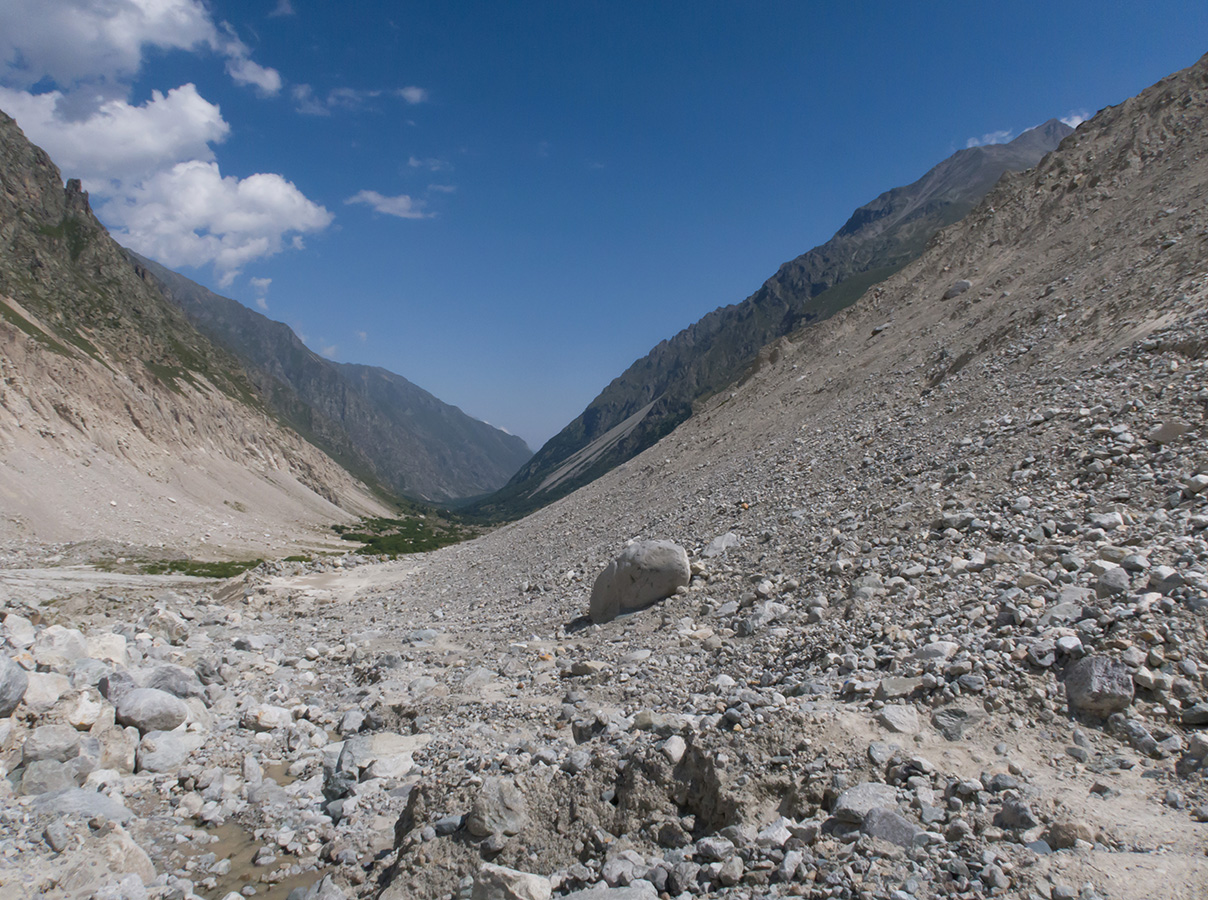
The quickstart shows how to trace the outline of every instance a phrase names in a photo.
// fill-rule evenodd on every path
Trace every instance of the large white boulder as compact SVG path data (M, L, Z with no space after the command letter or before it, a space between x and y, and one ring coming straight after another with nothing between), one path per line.
M588 612L592 621L598 624L610 621L623 612L644 608L675 593L676 589L689 583L691 575L688 557L684 549L671 541L650 540L632 543L601 572L594 584Z

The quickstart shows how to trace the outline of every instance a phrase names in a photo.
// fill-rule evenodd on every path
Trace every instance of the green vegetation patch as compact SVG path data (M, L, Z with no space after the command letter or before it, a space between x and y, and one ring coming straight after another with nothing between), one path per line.
M451 517L431 514L399 519L377 517L364 519L355 526L335 525L332 529L345 540L359 542L365 545L356 552L365 555L382 555L396 557L400 555L430 551L472 538L481 532Z
M262 563L262 559L235 561L211 562L184 559L159 561L146 563L141 566L143 573L152 575L175 574L206 578L223 579L235 577Z

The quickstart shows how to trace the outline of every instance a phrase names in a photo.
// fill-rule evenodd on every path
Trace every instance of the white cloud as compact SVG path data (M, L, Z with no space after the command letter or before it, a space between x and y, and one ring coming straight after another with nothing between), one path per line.
M218 32L204 4L196 0L5 0L0 5L0 59L5 65L7 82L29 87L48 77L63 88L86 80L122 81L131 79L140 68L144 46L185 50L217 44Z
M295 15L295 11L292 4L291 0L278 0L276 7L268 14L268 18L291 16Z
M430 217L422 211L423 201L418 201L405 194L394 196L386 196L371 190L362 190L345 201L346 204L368 204L377 212L388 215L409 219L417 219Z
M242 179L222 176L216 163L187 160L154 175L127 191L125 196L105 206L102 212L120 242L169 266L213 264L223 286L229 285L244 265L253 260L271 256L283 250L288 237L290 246L301 248L303 234L324 230L334 218L325 208L307 199L297 187L279 175L262 173Z
M227 57L226 71L237 84L253 87L263 95L275 95L283 87L279 72L250 60L250 50L235 34L229 23L216 24L203 0L6 0L0 4L0 61L3 65L3 81L9 85L29 88L47 79L68 92L78 91L86 98L108 99L126 96L129 84L140 70L146 48L193 51L205 48Z
M356 337L363 343L367 341L368 337L368 333L366 331L360 330L355 332Z
M454 193L457 189L457 185L441 184L428 184L428 191L443 193Z
M209 144L224 141L230 130L218 107L202 98L190 83L163 94L157 91L143 104L135 107L122 100L105 101L90 117L69 121L56 114L62 93L55 91L37 95L0 87L0 106L13 116L31 141L45 149L67 177L80 177L87 189L107 193L114 191L114 182L129 182L185 159L209 161L215 156Z
M255 302L258 308L263 312L268 312L267 295L272 279L265 277L250 277L249 282L256 293Z
M412 168L422 168L432 172L445 171L452 170L452 166L448 161L436 158L418 158L414 156L410 156L408 160L407 165Z
M272 68L263 66L250 59L248 48L240 42L236 41L226 47L227 62L225 69L235 83L244 86L252 86L263 96L274 96L279 93L283 85L283 80L278 71Z
M1082 109L1072 111L1068 114L1060 119L1061 122L1072 128L1076 128L1082 123L1091 118L1091 112Z
M300 83L291 88L291 92L298 112L309 115L327 116L337 109L352 110L363 108L370 100L389 95L401 97L407 102L413 104L424 102L427 98L427 92L420 88L409 87L389 92L379 89L361 89L346 87L333 88L324 96L317 94L310 84Z
M336 355L338 350L338 345L334 344L321 344L319 351L320 355L333 360Z
M966 148L996 144L1008 143L1014 136L1014 131L1007 129L985 133L979 137L970 137L967 141Z

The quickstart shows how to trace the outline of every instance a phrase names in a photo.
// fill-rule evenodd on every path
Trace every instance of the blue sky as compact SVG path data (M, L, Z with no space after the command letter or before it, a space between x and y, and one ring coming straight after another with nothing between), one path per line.
M123 242L293 327L313 349L336 360L382 365L537 447L573 418L612 379L653 346L714 308L744 299L784 262L828 238L854 209L972 142L1006 139L1051 117L1080 117L1129 97L1208 51L1208 3L1106 3L502 2L347 3L330 0L5 0L0 5L0 104L71 176L82 176L99 215Z

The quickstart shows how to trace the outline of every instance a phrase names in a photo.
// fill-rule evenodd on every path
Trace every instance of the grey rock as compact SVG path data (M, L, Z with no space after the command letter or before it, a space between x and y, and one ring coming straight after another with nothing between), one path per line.
M486 837L497 834L514 835L521 833L528 824L528 810L523 794L511 779L491 777L485 780L481 786L472 808L466 820L466 826L470 833L478 837Z
M1182 725L1194 727L1208 725L1208 702L1201 701L1188 708L1184 709L1181 716Z
M889 809L877 807L869 810L861 825L861 832L872 837L903 847L912 847L917 836L924 831L896 812Z
M22 758L25 763L43 760L53 760L64 762L78 755L80 747L80 734L73 727L66 725L43 725L34 729L26 739L22 749Z
M960 740L965 731L985 720L986 716L978 712L971 711L956 707L947 707L936 710L932 715L932 724L948 741L956 741Z
M733 532L728 532L712 539L701 553L702 557L713 558L722 555L728 550L732 548L738 548L741 544L741 539Z
M879 808L893 808L897 806L897 792L895 788L886 784L870 782L864 782L842 792L836 800L833 813L839 821L855 824L861 824L872 809Z
M75 816L87 819L98 816L121 823L130 819L134 814L118 801L97 792L79 788L70 788L39 795L32 804L37 811Z
M204 736L195 733L170 731L151 731L144 735L138 746L137 753L137 767L140 772L169 773L178 770L204 743Z
M196 671L172 664L165 664L155 667L142 681L142 687L161 690L183 699L192 697L205 698L205 690Z
M1095 584L1096 594L1101 598L1109 597L1126 594L1131 586L1130 578L1127 571L1121 567L1117 566L1107 570L1100 575Z
M972 282L966 279L962 279L954 282L945 292L943 296L944 300L952 299L964 293L972 287Z
M994 818L994 824L1003 827L1015 830L1026 830L1040 824L1030 807L1024 802L1013 799L1007 799L1004 803L1002 808Z
M658 900L658 893L650 882L640 879L624 887L608 887L602 885L562 895L561 900Z
M4 653L0 652L0 717L10 716L20 703L26 692L29 680L25 670Z
M877 715L877 721L891 732L910 735L917 734L920 729L920 721L917 711L913 706L897 705L890 705L883 708Z
M116 719L121 724L134 726L144 733L155 731L170 731L185 722L189 713L187 705L179 698L167 692L153 688L137 688L122 694L116 705Z
M51 759L33 761L25 766L21 784L21 794L28 796L39 795L76 787L73 768L66 763Z
M636 542L625 548L598 576L593 587L589 608L590 618L597 624L610 621L623 612L644 608L675 593L676 589L689 583L691 575L687 552L681 547L668 540Z
M542 876L488 863L483 863L474 877L471 895L472 900L549 900L552 892L549 879Z
M1169 566L1161 565L1150 570L1148 581L1149 589L1163 594L1167 594L1184 584L1184 580L1178 571Z
M1103 656L1086 656L1070 667L1065 676L1065 686L1070 706L1077 711L1103 717L1127 708L1132 702L1134 695L1133 675L1125 665Z

